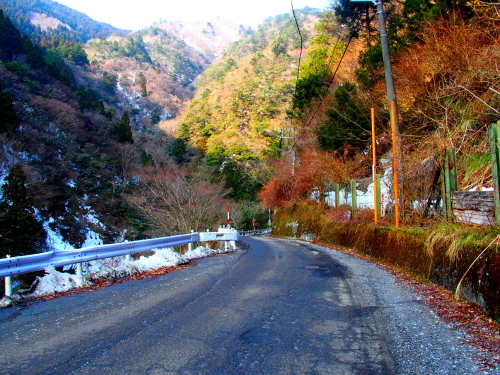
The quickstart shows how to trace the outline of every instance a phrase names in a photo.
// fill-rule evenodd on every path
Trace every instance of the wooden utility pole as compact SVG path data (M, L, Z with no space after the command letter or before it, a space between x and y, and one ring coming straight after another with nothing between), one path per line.
M495 213L496 225L500 227L500 154L499 150L500 138L500 121L491 125L489 131L489 136L491 152L492 164L492 171L494 191L494 197Z
M398 117L396 95L391 64L389 51L388 36L386 28L386 24L382 0L377 0L377 12L379 23L380 35L384 67L384 71L386 84L387 98L389 104L392 128L395 137L393 137L393 144L396 160L394 175L394 182L393 180L395 194L394 198L395 204L396 227L399 228L399 220L404 216L403 212L404 208L403 195L402 163L401 138Z
M453 214L452 209L452 192L458 190L457 166L456 157L456 149L452 148L447 148L445 151L444 165L443 182L443 211L445 219L452 219Z
M389 108L390 108L391 122L396 141L394 150L398 161L398 168L402 169L401 137L400 133L396 100L396 96L389 50L388 36L386 26L385 14L383 8L383 0L372 0L376 7L379 24L379 29L384 67L387 97ZM394 214L398 217L404 217L403 212L404 203L403 200L403 180L401 170L397 170L398 182L394 181L393 183L398 186L398 198L394 197L395 203L395 208L398 212ZM350 0L353 2L365 2L368 0ZM394 102L394 110L392 106Z

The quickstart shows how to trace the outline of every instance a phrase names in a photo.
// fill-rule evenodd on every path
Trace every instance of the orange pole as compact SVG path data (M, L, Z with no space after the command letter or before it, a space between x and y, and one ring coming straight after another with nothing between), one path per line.
M375 121L375 108L371 108L371 116L372 138L372 156L373 161L372 168L373 181L374 199L374 223L378 225L378 215L379 217L378 208L378 195L376 178L377 172L376 149L376 144Z
M396 118L396 105L395 101L391 101L390 105L391 115L392 140L393 146L393 176L394 198L395 224L396 228L400 228L400 212L399 189L399 179L397 143Z

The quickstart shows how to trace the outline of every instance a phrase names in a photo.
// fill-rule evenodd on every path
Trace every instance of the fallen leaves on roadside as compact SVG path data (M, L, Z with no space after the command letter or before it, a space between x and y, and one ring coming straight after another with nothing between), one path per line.
M468 337L465 341L482 351L483 357L477 358L483 370L494 369L500 366L500 325L485 315L478 305L472 302L456 299L453 293L443 287L438 286L429 282L418 281L410 276L392 269L390 267L384 266L389 272L395 275L397 281L408 285L417 293L425 298L427 305L437 313L442 319L453 327L467 333Z
M396 281L409 286L415 292L423 297L428 305L439 317L452 326L453 329L458 329L467 334L466 342L475 347L481 352L482 356L475 359L479 362L481 370L490 370L500 367L500 325L485 315L478 305L472 302L456 299L453 293L443 287L438 286L427 280L420 279L409 273L393 267L373 259L366 255L358 253L351 249L329 245L324 243L316 242L318 245L340 251L355 257L369 262L375 264L395 276Z

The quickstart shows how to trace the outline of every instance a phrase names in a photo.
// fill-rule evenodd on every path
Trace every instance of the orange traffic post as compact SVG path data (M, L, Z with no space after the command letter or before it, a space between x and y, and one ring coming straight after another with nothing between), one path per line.
M378 209L378 193L376 177L377 175L377 169L376 148L376 144L375 121L375 108L371 108L371 115L372 137L372 150L373 160L372 169L373 181L374 203L374 223L378 225L378 218L379 214Z
M400 228L400 211L399 188L399 173L398 148L397 144L398 140L397 138L396 117L396 105L395 101L391 101L390 105L391 115L392 140L393 146L393 177L394 199L395 223L396 228Z

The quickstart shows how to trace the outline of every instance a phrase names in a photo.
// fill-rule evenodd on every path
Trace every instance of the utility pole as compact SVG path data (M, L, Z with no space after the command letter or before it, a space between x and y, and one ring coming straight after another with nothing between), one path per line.
M390 109L390 120L394 127L395 138L393 146L396 152L393 156L393 175L396 180L394 184L398 190L395 194L398 200L395 204L395 210L397 210L396 217L403 217L403 191L402 174L400 170L402 165L401 138L398 117L396 96L390 57L389 50L388 36L386 26L385 14L383 8L383 0L372 0L377 9L377 13L379 24L379 29L383 60L384 64L384 71L388 104L388 108ZM371 0L351 0L351 2L365 2ZM400 227L398 223L396 227Z
M384 66L384 71L386 84L387 98L390 109L391 102L396 102L396 97L391 63L389 51L388 36L386 28L386 24L385 15L383 8L383 4L382 0L377 0L379 1L374 2L377 7L377 14L379 22L379 28L381 43ZM399 135L399 123L397 120L397 111L396 114L396 130Z
M292 175L296 174L295 173L296 165L296 133L294 127L289 127L291 128L281 128L281 134L280 138L283 140L284 139L290 139L291 141L286 143L290 148L288 152L290 154L292 167Z

